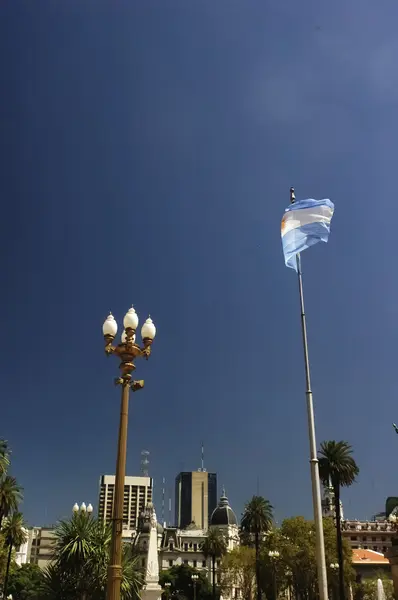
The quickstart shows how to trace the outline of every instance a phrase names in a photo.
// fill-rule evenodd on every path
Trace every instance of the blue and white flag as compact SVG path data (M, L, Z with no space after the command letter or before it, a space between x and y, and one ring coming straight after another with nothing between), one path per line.
M296 261L296 255L313 245L321 241L327 242L329 237L331 221L334 211L334 204L328 199L319 200L309 199L294 202L286 210L282 219L281 230L282 243L285 261L286 266L297 270Z

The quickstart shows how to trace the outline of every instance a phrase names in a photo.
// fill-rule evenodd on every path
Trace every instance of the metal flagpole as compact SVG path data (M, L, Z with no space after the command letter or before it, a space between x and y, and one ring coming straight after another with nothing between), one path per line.
M311 476L314 517L316 536L316 554L318 578L319 594L320 600L328 600L328 591L323 527L321 497L319 473L316 442L313 399L311 385L306 320L304 304L304 299L301 266L301 260L300 253L296 255L301 314L301 321L303 348L306 380L306 390L307 410L310 451ZM295 203L295 195L294 188L290 188L290 202Z

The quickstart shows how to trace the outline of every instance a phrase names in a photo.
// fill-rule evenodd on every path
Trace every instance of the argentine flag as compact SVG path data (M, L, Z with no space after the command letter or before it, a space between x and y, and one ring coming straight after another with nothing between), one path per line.
M287 266L297 271L296 259L296 255L301 252L320 241L327 242L329 237L331 221L334 211L334 204L328 199L319 200L309 199L294 202L286 210L282 219L281 230L282 243L286 267Z

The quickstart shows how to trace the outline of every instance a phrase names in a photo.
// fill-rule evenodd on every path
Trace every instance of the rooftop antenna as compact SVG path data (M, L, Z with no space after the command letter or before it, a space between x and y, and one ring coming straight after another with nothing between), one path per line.
M162 520L162 524L165 524L165 477L163 477L162 482L163 486L162 487L162 512L161 516Z
M206 468L204 466L204 445L202 441L201 452L201 468L198 469L199 472L206 472Z
M171 489L169 492L169 525L171 528L172 524L172 504L171 493Z
M141 453L141 474L146 477L150 476L149 475L149 458L150 452L146 450L142 450Z

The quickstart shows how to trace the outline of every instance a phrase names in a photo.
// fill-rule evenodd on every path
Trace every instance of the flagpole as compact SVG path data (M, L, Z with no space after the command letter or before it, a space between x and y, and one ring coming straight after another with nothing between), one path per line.
M316 556L318 577L319 595L320 600L328 600L328 588L325 555L323 525L319 471L316 442L313 400L311 384L306 319L305 312L303 287L300 254L296 254L296 260L300 302L302 336L306 383L306 391L307 411L310 452L311 477L314 517L316 537ZM290 188L290 202L295 203L295 195L294 188Z

